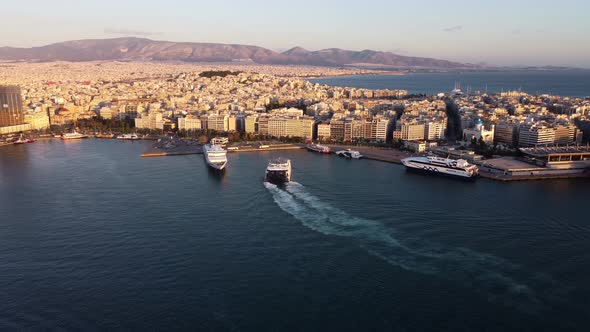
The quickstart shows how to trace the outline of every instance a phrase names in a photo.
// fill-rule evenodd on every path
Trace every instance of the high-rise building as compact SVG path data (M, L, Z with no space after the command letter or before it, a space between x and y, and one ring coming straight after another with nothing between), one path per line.
M542 123L525 123L520 125L519 134L519 147L533 147L538 145L551 144L555 143L555 128L546 126Z
M258 116L256 115L250 115L245 118L245 125L244 130L246 133L250 133L254 134L257 133L258 129L257 131Z
M178 118L178 128L181 130L200 130L201 128L201 121L199 117L194 115L188 114L186 117L182 118Z
M495 142L506 144L513 146L517 143L518 129L519 123L515 122L505 121L501 121L495 126L494 139Z
M344 140L345 132L345 124L344 120L332 120L330 123L330 135L331 139L338 141L340 141Z
M0 86L0 127L5 127L21 125L24 123L24 115L22 109L22 101L21 90L19 86Z

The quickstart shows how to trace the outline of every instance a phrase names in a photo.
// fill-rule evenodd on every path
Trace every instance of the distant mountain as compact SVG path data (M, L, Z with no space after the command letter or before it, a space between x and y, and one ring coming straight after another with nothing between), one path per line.
M231 62L240 61L264 64L305 65L332 66L355 65L390 66L394 67L461 68L472 68L478 66L435 59L405 56L398 55L393 53L368 50L360 51L352 51L333 48L317 51L309 51L297 46L282 53L256 46L229 44L177 42L158 41L142 38L129 37L123 38L68 41L39 47L25 48L0 47L0 60L49 61L141 60L207 62Z

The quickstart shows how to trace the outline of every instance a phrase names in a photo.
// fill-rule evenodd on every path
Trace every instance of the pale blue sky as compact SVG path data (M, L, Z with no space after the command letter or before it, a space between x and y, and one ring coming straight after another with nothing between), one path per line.
M590 0L564 0L558 1L536 0L485 0L449 0L445 1L427 0L365 0L361 1L335 0L273 0L228 1L170 0L166 1L144 0L50 0L7 0L2 6L0 25L0 46L31 47L65 40L95 38L109 38L132 35L161 40L252 44L277 50L298 46L313 50L334 47L357 50L368 49L390 51L405 55L424 56L467 62L483 62L502 65L568 65L590 67Z

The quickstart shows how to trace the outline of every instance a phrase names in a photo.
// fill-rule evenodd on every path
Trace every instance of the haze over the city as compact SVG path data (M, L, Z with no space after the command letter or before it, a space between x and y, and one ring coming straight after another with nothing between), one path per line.
M370 49L412 56L431 57L453 61L497 65L544 65L590 67L590 44L586 41L590 31L590 21L586 20L590 4L582 0L546 1L501 1L489 2L424 0L411 2L367 0L361 3L349 1L317 1L303 0L296 2L255 0L246 2L173 0L164 2L156 1L78 1L58 0L49 2L34 0L21 2L10 2L3 5L0 27L0 46L26 47L39 46L66 40L136 36L158 40L247 44L260 46L275 50L283 50L296 46L312 50L335 47L354 50Z

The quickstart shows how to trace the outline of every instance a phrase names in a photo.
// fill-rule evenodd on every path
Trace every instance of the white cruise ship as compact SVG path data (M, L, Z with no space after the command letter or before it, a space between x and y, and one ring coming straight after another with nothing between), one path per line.
M220 171L225 169L227 162L227 151L223 149L220 145L212 144L207 144L203 146L203 153L206 161L209 166L215 170L219 170Z
M474 179L479 175L477 166L470 164L465 160L461 159L457 160L445 158L442 158L431 156L425 157L409 157L401 160L402 162L407 169L420 171L432 174L452 176L467 179Z
M62 141L63 140L81 139L88 138L88 135L82 134L75 131L71 132L73 133L64 133L61 137Z
M277 184L281 184L286 183L291 181L291 163L289 159L284 159L278 158L280 159L272 160L270 161L266 169L265 177L265 181L270 183Z

